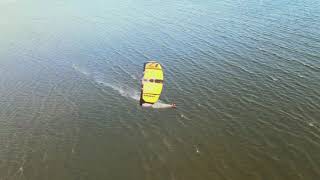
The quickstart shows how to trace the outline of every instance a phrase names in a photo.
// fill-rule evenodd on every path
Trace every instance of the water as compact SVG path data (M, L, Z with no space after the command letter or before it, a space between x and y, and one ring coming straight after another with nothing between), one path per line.
M58 1L46 2L34 0L30 1L0 0L0 179L96 179L152 180L239 179L291 179L316 180L320 174L320 2L315 0L282 0L278 1L266 0L254 1L232 0L207 1L203 0L161 1L140 0L136 1ZM176 102L178 109L141 109L138 104L141 74L143 63L151 59L159 61L165 68L165 87L161 100L166 103Z

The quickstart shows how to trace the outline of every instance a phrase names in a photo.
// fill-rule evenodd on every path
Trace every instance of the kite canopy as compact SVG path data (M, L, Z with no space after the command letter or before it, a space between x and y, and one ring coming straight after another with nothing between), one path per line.
M140 101L140 106L144 103L148 103L153 104L157 102L158 101L162 91L163 85L163 81L164 79L162 66L157 62L155 61L150 61L145 63L144 64L144 72L142 81L142 85Z

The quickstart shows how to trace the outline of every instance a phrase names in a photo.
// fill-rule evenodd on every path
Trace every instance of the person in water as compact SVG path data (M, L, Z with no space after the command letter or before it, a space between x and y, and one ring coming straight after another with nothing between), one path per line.
M172 108L176 108L176 104L175 103L169 104L167 104L158 102L153 104L147 103L142 103L141 106L145 108L152 108L157 109Z

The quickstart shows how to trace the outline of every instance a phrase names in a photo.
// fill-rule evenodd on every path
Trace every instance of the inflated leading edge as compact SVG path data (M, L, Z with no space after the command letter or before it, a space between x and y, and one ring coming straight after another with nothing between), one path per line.
M164 78L162 66L157 62L155 61L149 61L144 64L144 72L142 81L142 85L140 101L140 106L144 103L154 104L155 103L159 100L162 90L163 86L163 82Z

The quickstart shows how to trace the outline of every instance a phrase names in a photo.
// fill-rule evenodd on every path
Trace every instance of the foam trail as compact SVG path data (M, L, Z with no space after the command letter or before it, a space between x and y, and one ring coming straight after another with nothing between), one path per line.
M116 91L118 91L121 96L130 98L135 100L139 100L140 98L140 92L139 92L136 90L132 88L119 85L112 84L104 81L100 79L94 78L94 81L99 84L104 86L109 87Z
M97 76L91 75L95 73L90 73L86 68L80 67L74 64L73 63L72 68L75 70L80 73L85 75L86 76L90 77L95 83L111 88L119 93L121 96L133 99L138 101L139 99L140 101L140 91L139 93L136 89L129 87L127 87L123 85L106 82L103 78Z
M72 64L72 68L78 72L87 76L91 75L90 74L86 68L80 67L74 64Z
M135 80L138 80L139 79L138 75L134 75L130 74L130 77Z

